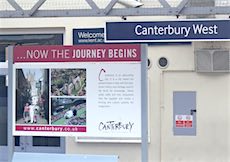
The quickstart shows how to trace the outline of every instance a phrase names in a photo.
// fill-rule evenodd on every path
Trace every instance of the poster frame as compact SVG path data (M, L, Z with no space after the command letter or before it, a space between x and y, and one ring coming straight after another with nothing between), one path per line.
M141 49L141 59L140 63L141 73L141 91L142 95L141 100L142 98L147 99L147 87L143 87L146 86L147 86L147 80L145 82L145 78L147 79L147 73L146 75L147 68L147 64L146 66L147 60L147 55L146 51L147 45L140 45ZM11 75L12 82L13 80L14 75L13 72L13 58L9 58L9 69L12 69L9 71L11 71L9 75ZM129 138L124 138L124 140L121 138L118 140L123 141L126 143L132 141L137 142L137 143L141 142L141 139L130 138L128 137ZM12 86L9 94L12 94L10 98L12 104L14 102L12 97L14 93L14 90ZM13 115L13 105L11 105L11 111L10 109L9 114ZM13 56L13 51L14 47L11 47L12 52L9 55ZM116 139L113 137L112 137L108 139L110 140L108 141ZM10 125L12 125L11 130L12 133L13 131L13 124ZM142 106L140 107L144 108L143 106L143 102L141 101ZM147 103L145 103L146 110L147 110ZM142 120L143 119L149 120L147 118L143 118L142 116ZM9 85L13 85L13 81L12 83L9 83ZM33 136L34 134L27 133ZM145 125L146 128L149 128L147 127L149 126ZM92 139L94 138L90 136ZM142 110L141 110L142 112L144 111ZM141 130L143 128L142 126ZM52 135L53 134L49 135L52 136ZM100 139L100 138L101 137L97 138ZM146 112L147 114L147 111L145 111ZM79 136L81 136L80 134Z

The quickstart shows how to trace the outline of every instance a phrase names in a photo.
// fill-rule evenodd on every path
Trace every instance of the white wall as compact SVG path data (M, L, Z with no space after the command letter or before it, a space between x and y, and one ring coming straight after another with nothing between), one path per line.
M229 138L230 132L230 110L230 73L211 74L194 73L194 48L208 46L211 44L199 43L194 45L193 44L181 45L157 45L148 47L148 56L152 63L151 67L148 71L150 85L149 86L149 111L150 115L149 124L150 137L149 150L149 162L190 162L198 161L202 162L206 161L211 162L226 162L230 159L226 156L230 156L230 142ZM103 27L106 21L121 21L120 17L108 17L104 18L50 18L0 19L0 34L14 34L37 33L64 33L64 45L72 45L72 28L91 28ZM175 90L187 90L197 90L197 136L193 137L175 137L172 133L172 103L171 92ZM141 150L140 144L116 143L79 143L75 142L75 138L70 137L66 139L66 153L75 154L106 154L119 155L119 162L140 162ZM168 58L169 62L168 68L163 70L158 67L157 60L162 56ZM162 20L162 17L128 17L128 20L137 21L150 20L148 21ZM229 48L229 42L221 42L218 46L223 46Z

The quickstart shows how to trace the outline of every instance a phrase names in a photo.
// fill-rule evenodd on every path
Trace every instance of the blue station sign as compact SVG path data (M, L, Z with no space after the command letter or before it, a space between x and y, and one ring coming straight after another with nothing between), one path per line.
M74 45L79 44L103 44L104 42L104 28L86 28L82 29L73 29L73 43Z
M226 40L230 40L230 20L185 20L181 21L156 21L152 22L148 21L144 22L106 22L105 41L108 42L163 42L168 41L166 42L177 41L203 41Z

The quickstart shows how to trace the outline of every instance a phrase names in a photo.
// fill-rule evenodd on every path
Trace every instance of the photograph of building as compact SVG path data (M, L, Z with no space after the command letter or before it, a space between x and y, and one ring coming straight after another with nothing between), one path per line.
M16 123L19 124L46 124L48 123L49 109L48 107L49 103L49 70L47 69L29 69L25 68L23 69L17 69L16 72L17 77L18 75L16 82L17 87L16 90L16 96L17 100L16 105Z

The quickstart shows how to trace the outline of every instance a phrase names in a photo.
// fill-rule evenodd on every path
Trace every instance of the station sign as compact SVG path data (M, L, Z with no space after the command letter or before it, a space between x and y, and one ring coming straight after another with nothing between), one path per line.
M73 43L74 45L79 44L103 44L104 42L104 28L85 28L81 29L73 29Z
M134 22L107 22L106 25L105 38L105 42L163 42L172 42L185 41L189 42L194 41L219 41L230 40L230 20L179 20L177 21L156 21Z
M138 44L102 44L100 45L50 46L17 46L13 47L13 62L12 67L13 71L12 75L13 81L12 95L13 111L13 135L28 136L80 136L109 138L113 137L117 138L124 137L141 138L141 73L143 60L141 59L143 46Z

